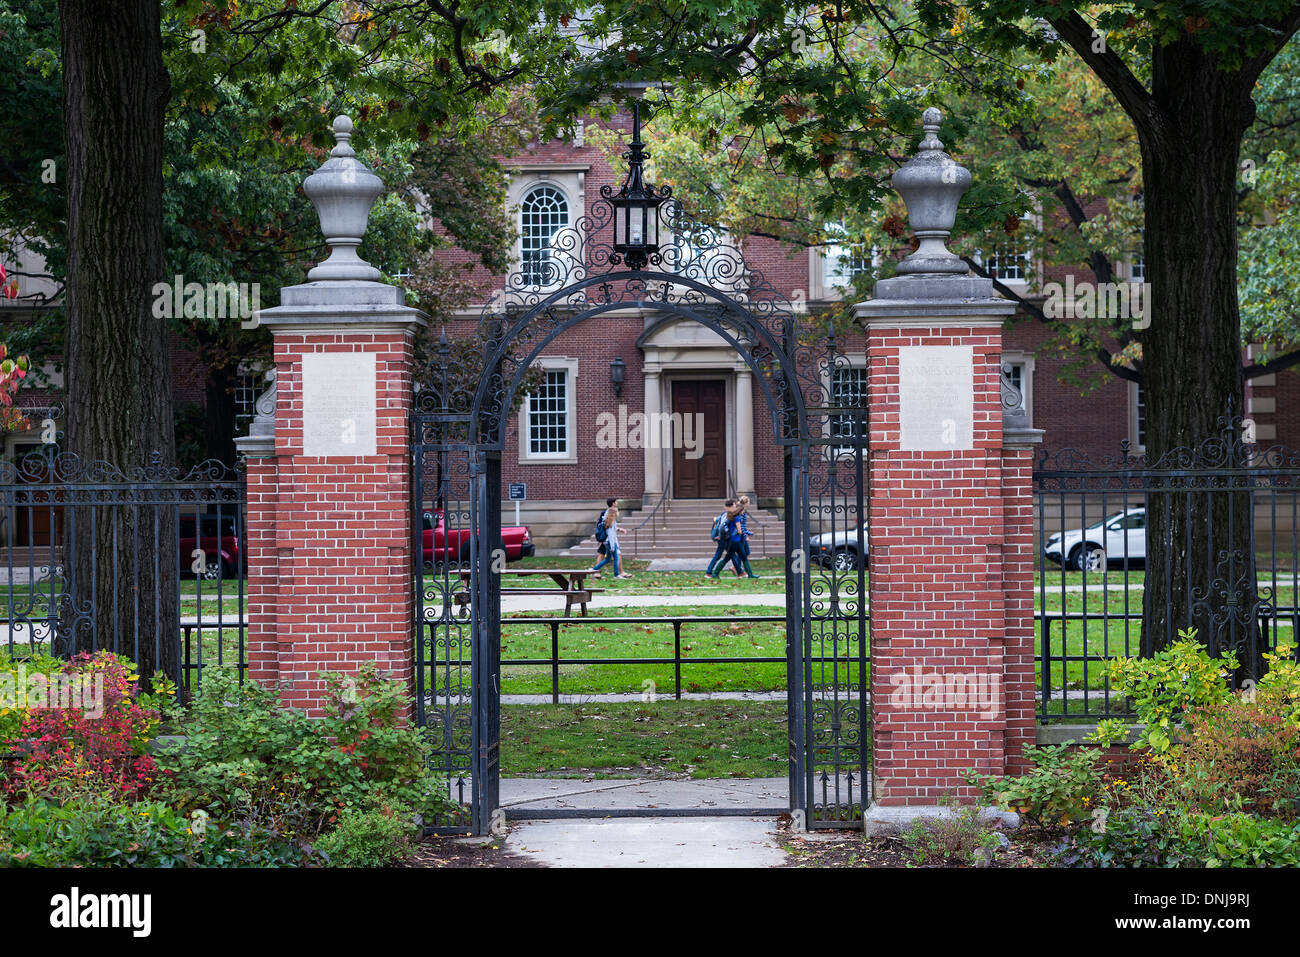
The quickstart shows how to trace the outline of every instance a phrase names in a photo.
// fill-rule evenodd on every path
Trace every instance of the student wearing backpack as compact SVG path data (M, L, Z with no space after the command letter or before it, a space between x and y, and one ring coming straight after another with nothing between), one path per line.
M606 549L604 558L589 571L598 572L600 568L612 561L614 565L614 578L631 578L621 572L621 558L618 537L618 523L619 511L617 505L617 498L612 497L607 500L607 508L598 521L595 534L598 541L602 541Z
M730 515L730 511L735 504L734 500L728 499L725 503L724 511L715 518L711 531L711 538L716 544L716 551L706 570L706 575L713 577L714 567L721 561L725 564L725 557L729 549L729 537L727 531L727 527Z

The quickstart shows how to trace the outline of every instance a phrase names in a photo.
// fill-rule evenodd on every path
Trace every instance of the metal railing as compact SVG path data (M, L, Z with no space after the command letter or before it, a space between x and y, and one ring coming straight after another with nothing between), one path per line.
M1033 476L1038 579L1035 592L1039 668L1039 721L1131 717L1129 703L1110 687L1105 663L1119 656L1150 656L1192 628L1213 657L1232 650L1242 667L1229 679L1234 683L1260 674L1263 653L1294 642L1300 613L1300 454L1278 447L1267 448L1243 441L1240 420L1224 417L1219 434L1195 448L1177 449L1152 463L1122 445L1120 455L1094 464L1084 455L1070 450L1041 456Z
M668 522L668 511L664 506L668 499L672 485L672 471L670 468L664 483L664 489L659 499L648 515L639 523L629 530L632 537L632 548L630 554L634 557L639 547L639 532L649 524L651 544L657 544L657 526L654 522L655 517L660 514L662 526L666 529Z
M155 454L150 465L122 471L107 463L87 461L47 444L16 461L0 461L0 551L5 559L0 586L6 605L0 648L11 661L42 653L66 657L78 652L112 651L140 665L160 668L187 690L197 685L205 666L234 667L243 675L246 665L246 567L245 488L243 474L211 461L185 473L162 464Z

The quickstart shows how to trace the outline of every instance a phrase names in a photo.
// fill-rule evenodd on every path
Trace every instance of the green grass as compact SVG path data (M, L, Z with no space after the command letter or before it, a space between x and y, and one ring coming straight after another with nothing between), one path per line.
M520 706L502 707L501 749L502 773L508 777L547 774L563 777L688 777L692 778L781 777L787 773L787 711L785 702L678 702L661 699L653 703Z
M755 616L784 615L779 606L653 606L594 610L587 619L569 619L559 626L560 658L673 658L674 647L673 625L662 623L601 623L605 618L649 618L670 616L713 617L725 620L685 624L682 628L682 691L687 692L739 691L779 691L785 689L785 621L759 622L747 620ZM578 663L560 666L560 689L562 694L642 693L652 686L659 696L673 695L675 677L672 663L619 665ZM502 659L549 659L551 654L551 629L542 623L508 624L502 625ZM502 667L502 694L543 694L551 692L551 668L549 664ZM782 660L768 663L691 663L691 657L770 657ZM856 681L857 662L839 661L839 681ZM829 680L836 665L829 661L824 665L814 664L814 680ZM814 626L814 635L830 634L830 624ZM849 653L844 638L840 638L842 654ZM510 618L539 617L531 614L506 616ZM445 681L445 669L439 669L439 679Z

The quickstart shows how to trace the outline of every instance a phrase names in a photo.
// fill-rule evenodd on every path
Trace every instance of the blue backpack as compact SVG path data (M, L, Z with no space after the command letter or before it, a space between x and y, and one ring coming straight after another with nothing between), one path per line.
M711 536L712 540L716 541L720 540L726 528L727 522L727 516L725 512L719 515L714 521L711 531Z
M606 542L608 538L608 533L605 522L607 511L602 511L595 526L595 540L601 543Z

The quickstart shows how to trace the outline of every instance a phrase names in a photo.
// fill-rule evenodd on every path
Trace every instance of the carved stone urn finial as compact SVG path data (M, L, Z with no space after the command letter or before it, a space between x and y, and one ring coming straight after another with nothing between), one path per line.
M360 258L357 251L367 227L369 214L374 202L383 191L383 182L356 155L350 143L354 126L349 117L340 115L332 122L336 143L327 160L304 181L303 188L317 209L323 235L330 249L329 257L308 272L308 281L347 280L375 281L381 279L380 271Z
M969 171L952 160L944 150L938 135L943 115L937 108L929 107L923 114L924 135L916 155L893 174L892 184L907 206L910 225L919 242L919 247L899 264L897 274L966 275L969 267L958 256L947 249L946 242L951 233L960 199L972 181Z

